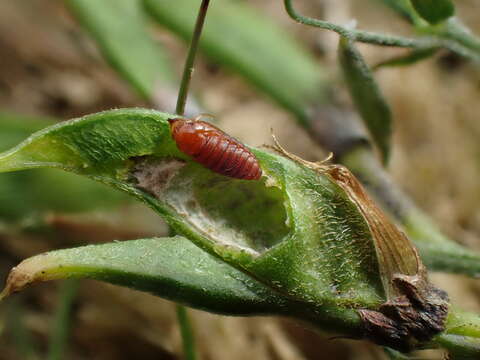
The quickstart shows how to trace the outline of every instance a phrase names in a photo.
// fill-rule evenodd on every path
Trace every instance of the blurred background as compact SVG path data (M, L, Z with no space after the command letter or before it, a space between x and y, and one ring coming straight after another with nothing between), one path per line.
M121 12L124 1L95 0L99 19L77 4L83 1L40 0L4 1L0 2L0 151L8 149L35 131L56 122L108 109L123 107L147 107L173 112L179 79L187 48L181 26L166 11L166 19L139 17L135 5L126 5L133 15ZM409 66L378 69L375 76L392 110L394 122L392 154L389 170L395 180L438 225L445 234L471 248L480 250L480 120L480 66L442 49L431 58ZM48 359L182 359L181 342L174 304L151 295L85 279L80 284L55 282L35 285L0 305L0 359ZM59 171L36 170L0 175L0 273L3 279L11 268L27 257L49 250L103 242L167 235L167 229L161 219L149 209L110 189ZM298 123L298 116L288 103L289 91L298 92L298 85L288 80L281 89L271 89L217 49L214 38L199 56L192 86L191 114L201 109L214 115L222 129L252 146L270 143L270 127L289 151L309 160L323 159L326 153ZM381 349L365 342L332 339L290 319L226 317L190 309L200 359L251 359L268 360L337 359L342 360L387 359ZM251 8L244 17L245 37L262 37L264 33L255 30L256 22L266 22L280 40L285 33L318 78L312 86L311 102L329 107L326 93L333 94L350 111L354 111L339 70L336 34L296 24L285 14L281 0L241 1L242 8ZM302 13L344 24L355 18L360 29L407 35L412 34L411 26L379 0L318 0L297 2ZM469 310L480 311L480 287L476 281L460 276L433 274L434 282L448 291L454 302ZM56 357L49 340L57 322L62 303L72 293L71 327L62 357ZM118 50L117 43L107 36L115 23L145 29L151 41L145 45L130 41L131 48ZM457 0L457 14L475 33L480 34L480 2L473 0ZM406 50L359 44L359 49L370 65L402 54ZM273 51L272 74L291 60L289 51ZM241 53L247 58L268 59L268 51L248 51L244 48ZM191 7L194 15L200 1L178 1ZM148 69L158 69L159 75L153 83ZM113 7L109 17L101 18L105 12L102 4ZM151 55L135 61L137 51ZM423 354L427 358L441 358L440 354ZM175 11L176 0L167 5ZM224 39L233 45L237 38ZM248 14L255 14L251 25ZM220 2L212 1L212 10Z

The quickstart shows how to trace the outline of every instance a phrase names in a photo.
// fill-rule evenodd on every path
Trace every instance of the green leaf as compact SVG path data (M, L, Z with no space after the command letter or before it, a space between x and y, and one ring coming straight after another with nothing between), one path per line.
M216 174L191 160L178 150L171 136L168 120L174 115L139 109L127 109L100 113L53 126L35 134L12 150L0 155L0 171L10 171L36 167L54 167L84 175L129 193L150 206L160 214L177 233L187 238L208 253L214 255L230 266L241 271L290 301L289 314L307 319L333 331L358 335L361 330L355 308L376 306L384 300L384 293L377 268L374 245L366 222L346 194L332 179L293 162L281 156L254 149L264 174L262 181L237 180ZM135 281L132 286L145 290Z
M383 162L387 163L390 153L390 145L392 129L391 111L381 91L376 82L370 69L352 42L346 38L341 38L339 46L339 59L347 85L353 100L364 121L371 135L372 139L380 151Z
M411 0L412 5L420 16L427 21L432 24L436 24L445 20L454 15L455 9L453 2L450 0Z
M89 278L108 282L152 293L174 301L198 308L221 313L240 315L247 314L267 314L281 311L285 301L259 282L202 250L183 237L178 236L170 238L154 238L87 246L70 249L54 251L30 258L21 263L10 275L5 294L12 290L19 290L30 283L55 279L74 278Z
M165 86L175 81L174 71L160 45L154 41L147 31L148 22L138 0L65 0L67 4L81 24L87 29L96 40L103 54L110 64L146 99L151 98L156 87Z
M271 22L269 18L241 2L229 0L223 0L211 3L200 45L202 50L213 60L237 72L284 107L297 115L300 120L305 120L307 106L312 102L321 102L325 95L325 79L322 69L305 49L285 31ZM191 36L198 4L197 0L177 0L174 5L168 1L156 0L143 0L148 11L159 23L188 41Z

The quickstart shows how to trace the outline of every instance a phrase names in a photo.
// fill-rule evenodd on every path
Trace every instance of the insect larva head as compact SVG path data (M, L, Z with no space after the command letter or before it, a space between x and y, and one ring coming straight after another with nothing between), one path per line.
M168 120L170 124L172 135L177 145L180 150L188 155L195 156L203 146L204 136L202 132L197 129L196 122L192 120L188 119L178 118L174 118Z
M171 131L172 133L172 135L175 139L176 134L182 129L184 125L188 120L181 118L171 118L167 120L169 121Z

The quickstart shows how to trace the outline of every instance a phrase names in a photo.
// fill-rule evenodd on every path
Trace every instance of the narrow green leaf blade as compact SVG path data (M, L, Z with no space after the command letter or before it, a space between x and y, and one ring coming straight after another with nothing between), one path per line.
M146 99L150 99L153 94L155 87L163 86L175 80L174 72L160 44L156 43L147 31L148 24L147 19L141 8L139 0L65 0L70 9L83 26L88 30L95 39L108 62Z
M193 307L207 310L213 312L238 315L265 314L278 313L285 303L279 296L260 283L240 271L235 269L213 256L208 254L183 237L177 236L170 238L154 238L87 246L70 249L53 251L27 259L16 267L9 276L3 296L35 282L67 278L86 278L104 281L148 292Z
M370 69L359 52L351 41L345 38L341 38L339 46L339 59L347 85L349 89L351 96L361 116L371 135L372 139L380 151L383 162L387 163L389 157L392 128L392 117L390 109L381 91L376 82Z
M454 15L455 9L453 2L450 0L411 0L412 5L420 16L427 21L432 24L436 24L446 20L450 17Z
M200 45L202 50L213 60L239 73L258 88L268 94L277 102L297 115L302 119L306 116L306 107L311 102L315 101L319 102L325 95L325 79L321 68L312 58L289 34L253 9L241 2L229 0L222 0L211 4L207 17ZM167 1L159 0L143 0L148 12L161 24L184 39L188 41L191 36L198 4L197 0L178 0L173 4Z

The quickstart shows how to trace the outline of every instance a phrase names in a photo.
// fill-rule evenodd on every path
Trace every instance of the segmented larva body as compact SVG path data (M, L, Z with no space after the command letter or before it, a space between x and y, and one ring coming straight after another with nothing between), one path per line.
M203 121L180 118L169 119L173 138L179 149L210 170L229 177L247 180L257 180L261 178L262 172L257 159L246 147L237 140L211 124Z

